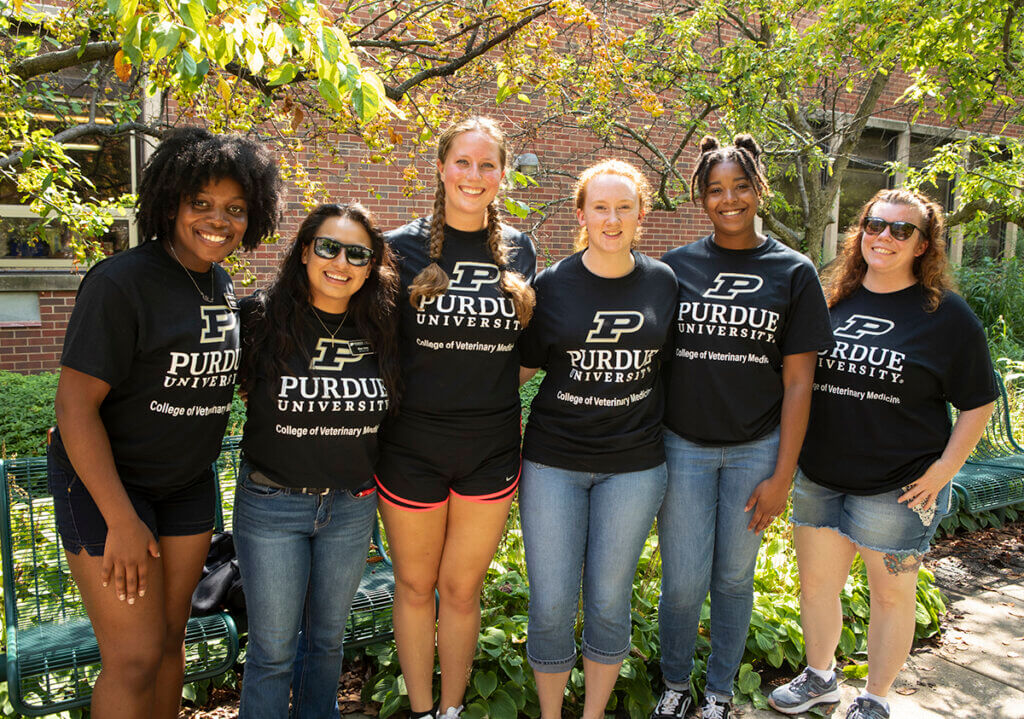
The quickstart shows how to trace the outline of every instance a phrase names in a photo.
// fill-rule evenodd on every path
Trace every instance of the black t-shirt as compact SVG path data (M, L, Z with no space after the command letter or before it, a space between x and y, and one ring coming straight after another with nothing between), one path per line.
M692 244L668 251L661 259L675 271L679 286L672 341L672 358L668 367L665 425L675 433L701 445L727 445L752 441L768 434L779 425L783 395L782 360L784 356L829 348L833 343L827 306L811 260L770 237L756 248L745 250L722 249L709 235Z
M897 292L878 295L862 287L831 309L836 346L819 354L809 425L799 463L805 474L819 485L852 494L876 494L897 489L919 478L944 451L951 429L945 406L948 401L961 410L973 409L995 400L998 394L983 328L962 297L947 292L935 312L925 311L926 292L919 283Z
M439 423L456 432L485 433L519 420L518 374L519 354L515 344L522 329L512 302L499 287L500 273L487 246L487 231L465 232L446 226L443 251L438 263L451 278L447 292L422 301L419 309L410 305L408 287L428 262L429 218L422 218L388 233L388 241L399 256L401 274L400 317L400 359L403 376L403 393L400 412L404 417ZM511 246L508 268L532 281L536 273L536 254L530 238L512 228L502 226L504 240Z
M529 460L569 470L603 472L640 471L665 462L661 426L663 395L658 373L661 354L672 320L676 283L671 271L662 263L634 251L635 268L622 278L604 278L591 273L582 263L582 253L576 253L543 271L536 280L537 304L534 317L520 341L524 367L542 367L547 371L532 405L524 441L523 456Z
M248 412L241 446L247 460L275 482L284 486L341 489L355 489L372 479L378 452L377 429L389 409L387 391L379 375L377 359L369 342L359 336L357 329L351 324L342 325L333 339L313 313L317 313L326 327L334 330L345 316L320 312L311 307L296 321L303 322L305 347L288 361L289 372L271 383L268 378L256 377L248 397ZM256 299L251 297L242 301L243 333L248 331Z
M172 490L189 485L217 458L230 412L239 355L238 309L230 276L216 264L207 273L191 273L198 287L208 292L213 281L213 302L208 304L200 296L186 272L157 241L151 241L98 263L83 279L67 329L61 364L106 382L112 387L100 406L100 416L109 437L118 474L125 485ZM59 462L71 468L59 437L54 451Z

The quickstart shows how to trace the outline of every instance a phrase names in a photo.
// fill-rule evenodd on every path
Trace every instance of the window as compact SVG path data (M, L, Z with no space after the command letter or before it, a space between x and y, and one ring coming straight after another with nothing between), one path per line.
M857 153L851 160L841 183L838 222L838 229L840 237L858 220L860 211L864 204L880 190L894 187L893 178L886 172L885 163L896 160L897 156L898 133L889 131L868 129L864 131Z
M69 248L72 238L69 229L55 222L44 222L23 203L15 187L9 180L0 179L0 268L57 267L67 265L71 259ZM82 138L74 144L65 147L67 154L77 162L82 173L92 181L94 188L82 183L73 189L84 199L99 199L115 197L135 191L133 170L136 155L133 138L127 136L108 138L99 136ZM136 243L134 224L126 213L123 219L116 219L105 236L99 239L104 252L110 254L121 251Z

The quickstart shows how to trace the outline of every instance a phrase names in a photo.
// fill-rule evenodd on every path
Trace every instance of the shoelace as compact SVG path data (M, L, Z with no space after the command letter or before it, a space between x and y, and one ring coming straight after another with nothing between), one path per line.
M792 689L797 689L807 682L809 678L809 672L805 669L806 670L793 679L790 685Z
M726 704L718 704L717 699L713 696L709 696L707 699L705 704L702 709L702 715L703 719L724 719Z
M657 714L674 714L676 710L679 706L682 698L682 693L670 689L666 689L662 698L655 710Z
M463 709L462 704L458 707L449 707L443 714L439 714L437 719L458 719Z

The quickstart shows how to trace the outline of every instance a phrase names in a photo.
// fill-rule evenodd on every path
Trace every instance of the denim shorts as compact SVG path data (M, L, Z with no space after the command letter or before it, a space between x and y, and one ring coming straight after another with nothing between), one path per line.
M156 490L125 486L125 490L137 514L157 540L162 536L189 536L203 533L214 528L216 495L212 469L206 469L187 487L163 495ZM48 487L53 496L56 525L64 547L70 554L77 554L84 548L90 556L103 556L107 534L107 524L84 484L76 473L67 470L48 454Z
M798 469L794 485L792 521L795 525L833 529L860 547L888 554L904 556L925 554L940 522L950 511L951 485L947 484L938 494L931 510L919 511L897 501L906 489L898 489L874 495L853 495L829 489L814 482Z

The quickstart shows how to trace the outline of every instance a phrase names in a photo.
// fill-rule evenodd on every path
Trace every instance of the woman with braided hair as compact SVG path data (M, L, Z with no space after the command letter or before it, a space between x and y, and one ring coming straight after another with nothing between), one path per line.
M691 706L691 674L701 608L710 589L711 600L711 644L701 716L707 719L726 719L731 709L732 685L743 656L753 603L753 575L762 532L784 508L807 424L817 352L834 344L826 304L813 264L806 257L754 229L758 204L769 191L759 160L760 148L750 135L738 135L731 146L721 147L715 138L704 137L691 186L691 198L698 198L713 227L713 233L693 243L670 251L662 259L676 272L679 290L664 417L668 486L658 520L663 577L659 614L664 690L651 719L683 719Z
M507 150L502 130L490 119L473 117L450 127L440 135L437 151L437 185L433 214L390 232L387 240L398 256L401 275L400 322L400 361L403 378L403 402L399 413L383 430L377 476L380 502L395 570L396 592L393 614L396 642L414 718L430 715L433 705L432 679L435 641L441 670L440 715L453 719L460 711L479 632L481 587L506 521L520 472L520 413L516 340L532 315L534 295L530 284L536 272L536 254L529 237L501 223L495 200L505 173ZM435 589L439 597L435 615Z

